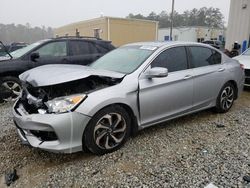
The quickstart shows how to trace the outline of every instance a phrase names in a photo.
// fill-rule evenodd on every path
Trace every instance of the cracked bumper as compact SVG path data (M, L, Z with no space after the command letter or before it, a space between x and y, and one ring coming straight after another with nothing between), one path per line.
M34 147L53 152L60 153L71 153L79 151L82 151L82 139L83 133L90 119L90 117L76 112L72 112L60 114L28 114L22 105L22 104L17 101L15 104L13 109L14 121L16 125L18 134L20 138L23 143L27 143ZM40 132L56 135L51 139L45 139L37 134L35 133L42 133Z

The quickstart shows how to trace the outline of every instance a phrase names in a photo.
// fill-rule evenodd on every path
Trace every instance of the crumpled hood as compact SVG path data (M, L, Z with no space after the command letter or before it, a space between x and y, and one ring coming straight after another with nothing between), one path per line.
M19 76L19 77L21 81L30 83L32 86L36 87L40 87L45 86L54 85L81 79L86 78L90 76L101 76L115 78L121 78L125 76L125 74L110 71L104 70L94 69L90 67L86 66L76 65L70 65L58 64L56 65L47 65L35 68L25 72Z
M245 55L242 55L238 56L234 58L232 58L237 60L242 64L243 64L245 69L250 69L250 56Z

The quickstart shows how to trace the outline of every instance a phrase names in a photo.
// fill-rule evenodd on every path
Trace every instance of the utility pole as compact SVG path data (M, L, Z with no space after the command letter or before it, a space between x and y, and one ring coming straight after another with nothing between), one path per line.
M173 22L174 24L173 20L174 8L175 0L172 0L172 7L171 18L171 22L170 35L170 39L172 42L173 37L172 39L173 31Z

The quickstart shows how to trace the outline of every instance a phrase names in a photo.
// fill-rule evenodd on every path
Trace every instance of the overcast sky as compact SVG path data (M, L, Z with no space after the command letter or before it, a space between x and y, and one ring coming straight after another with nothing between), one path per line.
M19 24L24 24L29 23L33 26L46 26L56 27L79 21L98 17L102 14L105 16L124 17L131 13L136 14L140 13L147 16L152 11L159 13L163 10L170 12L171 8L171 0L0 0L0 23L8 24L12 23ZM211 7L220 8L225 17L225 21L227 22L230 4L230 0L175 0L175 10L181 13L185 10L189 10L194 8Z

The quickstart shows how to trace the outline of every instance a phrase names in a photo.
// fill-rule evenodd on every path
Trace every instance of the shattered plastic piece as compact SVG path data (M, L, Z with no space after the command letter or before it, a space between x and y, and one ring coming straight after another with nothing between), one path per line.
M217 128L224 128L226 126L224 124L218 123L216 124Z
M243 177L243 180L247 182L250 182L250 176L247 175Z
M202 152L205 156L206 155L208 154L208 150L204 149L203 148Z
M17 174L16 168L15 170L14 168L13 172L7 173L5 176L5 181L7 186L9 186L16 181L19 177Z
M203 188L219 188L216 186L212 183L209 184Z

